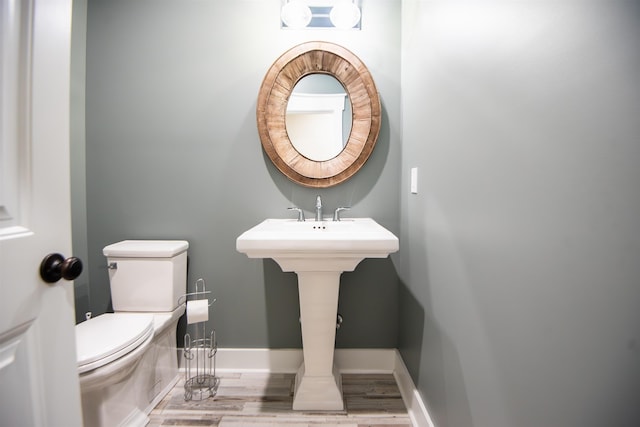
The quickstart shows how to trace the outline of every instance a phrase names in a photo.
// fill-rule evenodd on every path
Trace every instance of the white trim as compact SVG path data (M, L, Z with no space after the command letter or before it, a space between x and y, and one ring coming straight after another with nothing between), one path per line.
M253 348L249 349L227 348L218 348L216 355L216 370L223 372L262 372L285 373L296 373L303 360L302 349L271 349Z
M286 112L294 114L305 113L329 113L340 116L340 126L342 123L342 119L341 115L345 108L345 103L346 93L337 93L333 94L321 93L301 93L295 92L291 94L288 102Z
M393 373L401 393L404 402L409 414L413 427L435 427L424 402L414 383L398 350L394 350L396 355L395 360L394 372Z
M394 365L395 349L335 349L335 362L339 369L340 373L393 373Z
M389 373L394 375L404 402L414 427L435 427L420 394L416 388L398 350L394 349L335 349L335 362L340 369L340 373ZM226 348L219 348L216 355L216 370L222 373L227 372L233 372L296 373L303 361L302 349Z

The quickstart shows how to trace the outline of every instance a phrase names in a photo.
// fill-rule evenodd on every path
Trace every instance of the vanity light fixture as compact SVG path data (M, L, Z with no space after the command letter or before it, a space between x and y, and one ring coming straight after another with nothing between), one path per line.
M343 29L347 30L352 29L359 30L361 26L361 8L359 4L361 0L282 0L281 15L281 28L286 29Z

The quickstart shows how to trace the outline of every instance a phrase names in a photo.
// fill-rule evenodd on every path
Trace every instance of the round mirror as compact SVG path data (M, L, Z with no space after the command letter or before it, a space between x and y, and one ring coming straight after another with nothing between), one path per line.
M257 106L258 131L265 152L277 168L291 180L309 187L328 187L341 183L357 172L369 157L375 145L380 130L381 108L377 90L370 74L364 64L352 53L341 46L325 42L309 42L294 47L278 58L267 72L260 89ZM308 93L306 76L316 80L316 75L332 76L344 90L343 103L346 110L347 100L351 110L350 131L342 131L343 137L342 148L337 143L328 142L329 135L322 136L327 142L303 142L306 136L299 138L299 134L306 135L311 126L306 123L296 125L289 123L287 111L291 107L294 111L298 102L298 83L300 83L300 94ZM315 148L324 144L334 146L333 151L315 153Z
M327 74L311 74L300 79L294 88L287 104L285 124L288 136L294 148L301 154L310 160L319 161L326 161L340 154L346 145L351 129L352 114L351 105L344 88L336 78Z

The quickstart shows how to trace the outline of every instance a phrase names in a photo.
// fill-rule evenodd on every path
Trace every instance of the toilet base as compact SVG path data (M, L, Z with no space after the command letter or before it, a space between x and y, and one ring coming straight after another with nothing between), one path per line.
M84 426L100 427L127 426L145 426L149 421L148 415L153 409L169 392L175 385L179 379L178 366L178 354L176 346L176 330L178 314L163 330L156 330L156 334L148 347L133 369L125 375L111 375L112 381L107 377L102 384L97 384L90 378L92 371L80 376L83 417Z

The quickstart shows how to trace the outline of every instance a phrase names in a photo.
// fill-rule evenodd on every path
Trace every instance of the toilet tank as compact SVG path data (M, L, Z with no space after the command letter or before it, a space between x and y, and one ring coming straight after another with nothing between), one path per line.
M165 312L174 310L178 305L178 299L186 293L187 263L188 242L183 240L126 240L103 247L103 253L107 258L109 269L109 277L113 308L115 312L124 311L149 312Z

